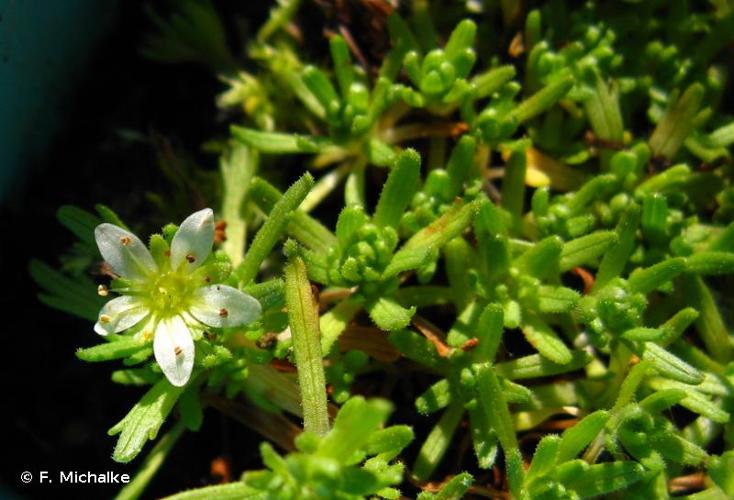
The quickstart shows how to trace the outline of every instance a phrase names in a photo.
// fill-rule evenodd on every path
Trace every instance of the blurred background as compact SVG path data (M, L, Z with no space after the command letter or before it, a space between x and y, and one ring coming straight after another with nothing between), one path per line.
M48 471L52 479L61 471L133 473L139 464L117 464L110 459L116 438L106 436L107 430L121 419L140 397L141 390L110 383L111 364L87 364L75 359L75 349L98 343L90 323L49 308L37 301L38 288L27 272L31 257L58 267L60 255L74 242L74 236L56 221L55 214L59 206L70 203L89 210L100 201L114 208L127 220L146 223L140 233L148 233L163 221L150 220L150 200L144 193L165 191L168 181L158 167L152 136L174 148L204 143L219 128L226 132L226 126L216 112L213 100L222 87L205 67L190 65L164 65L146 60L138 49L152 26L143 3L87 0L41 1L0 0L0 241L0 300L2 315L0 322L0 499L77 497L110 498L120 487L99 485L53 486L21 483L20 472ZM260 439L241 426L211 413L201 433L184 435L145 495L158 497L221 479L212 470L212 462L223 456L235 471L259 466L257 445ZM246 7L246 20L256 26L266 17L268 5ZM193 150L198 166L216 172L216 157ZM240 8L236 2L215 2L220 13ZM230 456L229 449L253 451ZM163 2L155 7L164 11L170 4Z

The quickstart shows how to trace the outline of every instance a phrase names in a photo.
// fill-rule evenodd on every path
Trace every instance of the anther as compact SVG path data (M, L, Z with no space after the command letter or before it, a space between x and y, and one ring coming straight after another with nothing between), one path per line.
M174 349L174 355L178 357L182 352L182 348L180 346L176 346Z
M111 321L111 317L109 315L103 314L102 314L99 319L100 322L106 324L110 322Z
M104 297L108 296L109 290L108 292L108 288L105 285L101 284L100 284L97 289L97 291L98 295Z
M131 242L131 238L127 236L122 236L120 239L121 244L124 246L128 246Z
M196 259L196 258L193 254L189 254L184 258L190 263L194 263Z
M228 317L229 313L227 309L225 308L221 308L219 312L219 316L223 318L224 318Z

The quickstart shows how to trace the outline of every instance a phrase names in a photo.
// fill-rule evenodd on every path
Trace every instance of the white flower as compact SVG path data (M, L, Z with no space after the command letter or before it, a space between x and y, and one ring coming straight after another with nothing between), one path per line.
M213 211L205 209L190 215L181 225L171 241L170 251L156 261L146 246L137 236L113 224L105 223L95 227L95 238L101 254L113 271L130 284L119 291L125 294L108 301L102 308L94 329L100 335L120 332L140 324L145 325L141 332L145 338L152 334L155 358L168 380L175 386L183 386L189 381L194 362L194 331L205 325L217 328L241 326L256 320L261 315L261 306L257 300L235 288L219 284L207 285L209 278L204 268L200 267L211 253L214 237Z

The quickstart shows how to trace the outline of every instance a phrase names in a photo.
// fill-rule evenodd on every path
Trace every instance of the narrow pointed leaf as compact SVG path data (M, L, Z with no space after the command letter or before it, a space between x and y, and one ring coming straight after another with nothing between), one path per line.
M398 227L402 215L418 188L420 177L420 157L415 150L409 149L400 153L383 187L373 219L375 224L382 226Z
M616 233L609 231L598 231L591 234L569 241L564 244L560 259L560 270L564 272L576 267L586 264L593 264L599 256L605 252L617 241L617 237Z
M108 431L109 435L120 434L113 455L113 459L118 462L127 463L138 455L147 440L155 439L158 431L177 401L184 388L171 385L164 377L149 390L124 418Z
M251 147L264 153L275 154L314 153L319 152L330 144L323 139L291 134L272 132L266 132L232 125L230 130L234 138Z
M528 342L536 348L540 354L555 363L563 365L570 362L573 358L572 353L554 331L544 322L540 319L529 314L524 320L522 330Z

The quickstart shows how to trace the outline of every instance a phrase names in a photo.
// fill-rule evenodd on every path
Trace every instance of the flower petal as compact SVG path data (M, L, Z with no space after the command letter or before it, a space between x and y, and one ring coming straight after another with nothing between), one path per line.
M185 385L189 380L193 366L195 353L193 340L190 332L184 321L178 316L169 319L160 321L156 329L153 348L155 357L164 374L172 385L180 387Z
M245 293L232 287L224 285L213 285L199 288L195 293L190 312L196 319L212 327L231 327L245 325L257 319L261 313L261 305L256 299Z
M147 315L149 311L137 297L123 295L107 302L100 311L97 322L94 326L95 332L103 336L109 333L117 333L132 327L142 320Z
M189 270L194 269L203 263L209 255L213 246L215 228L214 224L213 211L208 208L192 214L182 222L171 243L171 251L170 260L172 269L176 269L182 264L187 265Z
M103 258L119 276L134 279L140 279L158 270L156 263L147 248L139 238L132 233L112 224L104 223L95 227L95 239L100 252Z

